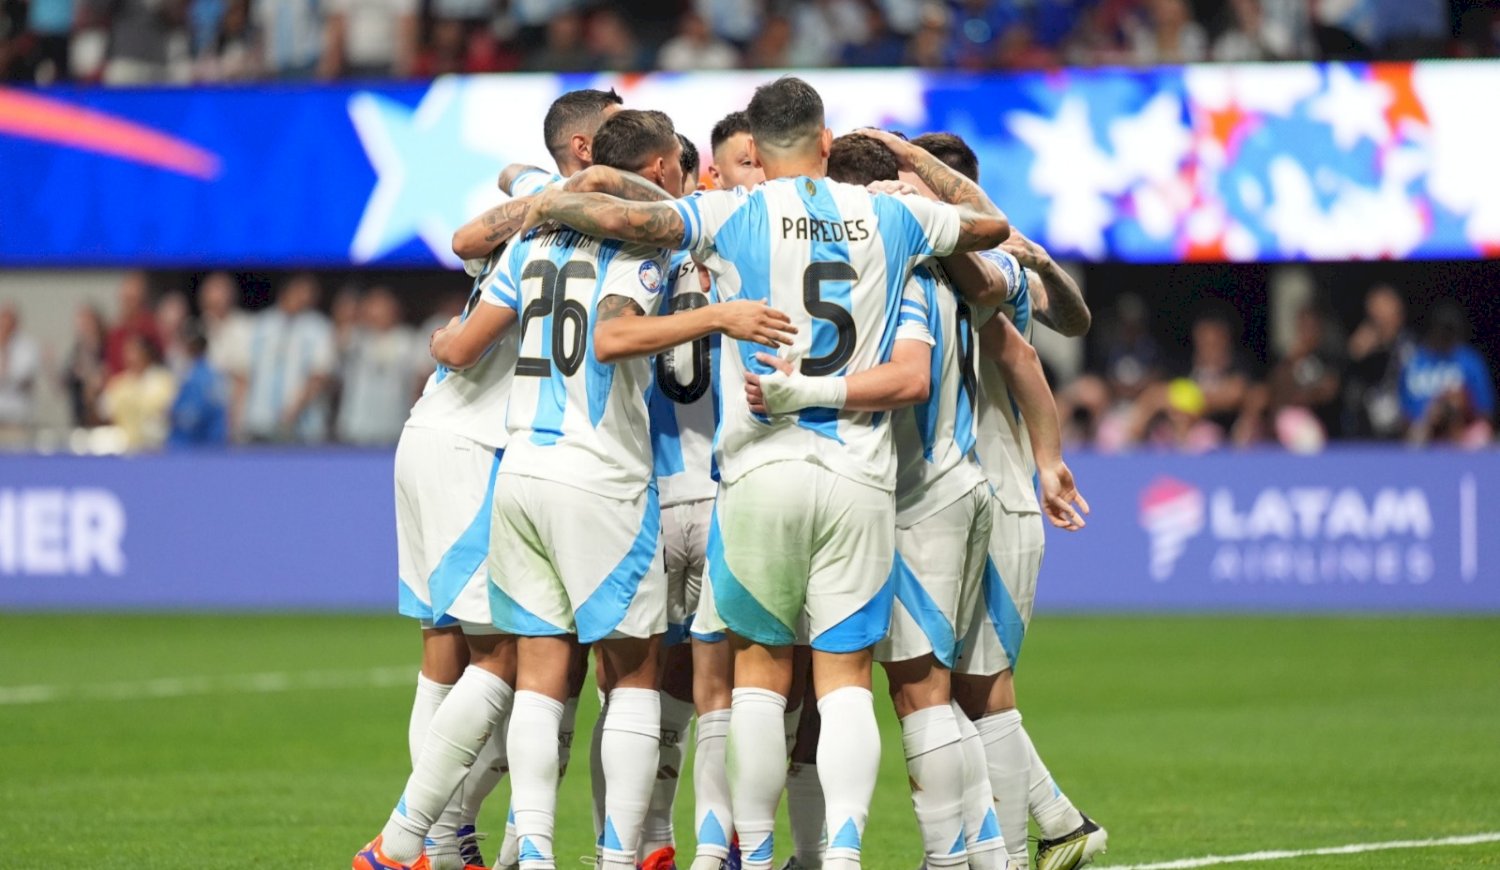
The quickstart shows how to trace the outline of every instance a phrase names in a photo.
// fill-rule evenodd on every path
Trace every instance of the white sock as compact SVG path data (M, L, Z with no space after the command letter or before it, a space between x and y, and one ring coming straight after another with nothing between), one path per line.
M730 839L734 831L733 818L730 808L729 783L725 760L731 713L727 708L700 715L697 722L693 782L697 857L722 861L728 858Z
M783 732L785 740L785 753L790 756L795 745L800 725L803 706L799 698L799 704L783 713Z
M649 806L659 764L659 746L662 727L660 693L654 689L619 688L610 692L602 740L602 762L607 786L604 829L601 850L603 870L635 870L642 825Z
M880 755L880 738L871 691L862 688L847 686L828 693L819 700L818 709L822 719L822 729L817 752L817 761L827 808L826 812L828 843L823 864L825 870L858 870L862 837L878 775Z
M575 697L569 697L564 704L562 717L560 721L557 752L559 771L559 777L565 775L569 765L575 730L579 699Z
M962 736L952 708L948 703L915 711L901 720L903 749L912 786L912 801L924 845L925 865L929 868L962 868L968 863L964 832L964 761L961 743Z
M507 754L511 760L512 808L518 841L518 858L521 870L554 870L553 836L560 767L556 760L559 731L564 712L564 704L539 693L522 691L516 693L507 739Z
M417 676L417 684L409 723L408 736L409 750L413 767L415 767L430 726L431 721L444 700L453 688L452 684L439 683L428 678L419 672Z
M825 834L826 808L817 764L792 762L788 768L786 789L789 819L795 856L803 867L816 868L821 866L826 842Z
M775 814L786 779L786 757L783 731L779 726L785 711L786 697L772 691L754 688L735 688L732 693L731 718L728 739L727 761L734 824L740 838L743 867L747 870L769 870L773 861Z
M508 758L505 750L508 715L480 751L458 794L459 802L459 827L475 825L483 802L493 791L508 771Z
M481 668L469 666L431 719L427 734L401 799L383 831L383 848L387 856L403 863L411 863L422 853L423 842L473 764L480 749L502 720L513 699L513 689L498 677Z
M1007 857L1005 844L995 811L994 793L988 775L988 766L983 743L975 726L954 701L952 707L962 739L960 743L964 758L964 828L969 867L973 870L1005 870Z
M602 842L606 795L606 780L602 761L604 725L608 712L607 697L599 690L599 712L590 732L589 759L589 779L591 795L591 806L592 826L596 847Z
M1047 768L1039 756L1029 735L1023 727L1019 727L1020 737L1029 755L1030 778L1028 792L1028 806L1044 838L1050 839L1062 836L1075 830L1083 824L1082 816L1056 784Z
M498 867L509 867L515 865L519 862L519 840L516 834L515 819L513 808L508 807L504 838L500 849L494 863Z
M1030 775L1030 757L1021 724L1021 716L1018 710L1012 709L984 716L974 723L983 743L990 782L994 796L998 821L1011 861L1021 867L1029 866L1027 854L1027 794Z
M674 845L673 811L684 756L683 737L690 726L694 711L693 702L680 700L663 691L661 697L661 718L658 767L651 795L649 808L642 828L640 854L641 859L660 849Z

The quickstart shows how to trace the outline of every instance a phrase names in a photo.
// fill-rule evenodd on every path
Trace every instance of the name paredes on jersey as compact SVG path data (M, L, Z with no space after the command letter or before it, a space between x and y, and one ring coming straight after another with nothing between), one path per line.
M792 218L784 216L781 220L781 227L784 239L826 242L864 241L870 238L871 233L864 218L859 218L842 221L828 221L807 217Z

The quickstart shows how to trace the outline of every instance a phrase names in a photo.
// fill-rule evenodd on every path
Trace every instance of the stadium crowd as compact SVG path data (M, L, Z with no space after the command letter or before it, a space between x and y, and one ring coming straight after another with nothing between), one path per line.
M78 309L72 346L56 360L46 360L11 306L0 300L0 427L22 432L34 424L34 393L41 379L53 378L67 395L73 427L117 426L128 450L151 450L167 444L290 443L378 446L394 444L432 364L426 338L460 309L462 296L448 296L418 325L405 317L411 296L382 285L342 284L323 305L324 285L314 274L293 275L270 294L246 291L239 277L216 271L187 281L191 294L144 273L130 273L121 284L113 318L88 305ZM1247 335L1234 309L1206 307L1192 321L1186 342L1175 344L1153 321L1151 304L1130 292L1096 304L1103 314L1085 346L1083 372L1074 378L1052 371L1067 440L1105 452L1155 448L1195 452L1272 445L1313 453L1330 440L1401 440L1477 447L1493 443L1494 384L1487 358L1472 344L1469 314L1455 301L1444 301L1412 317L1402 291L1385 283L1369 289L1360 319L1347 323L1316 303L1299 309L1286 350L1252 353L1265 339ZM262 295L275 296L270 305L251 313L242 302ZM245 281L261 290L266 282L258 277Z
M666 0L624 0L609 4L574 0L0 0L0 80L44 84L73 80L122 84L362 78L420 78L455 72L550 71L558 72L908 66L937 69L1045 69L1059 66L1140 65L1182 62L1497 56L1500 52L1500 4L1490 0Z

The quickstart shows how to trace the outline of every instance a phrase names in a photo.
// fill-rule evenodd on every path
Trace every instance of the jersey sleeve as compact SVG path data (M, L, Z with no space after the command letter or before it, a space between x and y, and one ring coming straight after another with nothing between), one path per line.
M896 340L919 340L932 347L936 343L931 327L932 309L932 299L931 292L936 286L935 278L923 267L913 271L904 288L898 318Z
M517 198L535 194L554 183L562 180L562 176L535 167L531 167L523 171L513 180L511 188L511 196Z
M1001 249L993 249L978 253L980 257L997 266L1004 276L1007 283L1005 302L1013 305L1025 294L1029 292L1029 279L1027 272L1013 255Z
M680 247L700 257L713 251L717 232L734 212L748 199L749 194L741 187L732 191L718 190L701 191L670 203L677 211L684 225L684 235Z
M520 289L512 276L512 261L515 251L508 251L506 256L501 259L483 280L480 291L480 301L484 303L509 308L519 316L521 312L520 297Z
M668 252L627 248L612 260L607 270L597 298L601 299L613 295L622 296L630 299L640 306L645 315L656 314L666 289Z
M913 254L919 255L946 256L953 253L958 241L960 229L959 211L955 206L914 195L904 195L893 198L903 206L913 224L906 229L916 237L908 240L916 249ZM886 228L882 226L882 232L888 232Z

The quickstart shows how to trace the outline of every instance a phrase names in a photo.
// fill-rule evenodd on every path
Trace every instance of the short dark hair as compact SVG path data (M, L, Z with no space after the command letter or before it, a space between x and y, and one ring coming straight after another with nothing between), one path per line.
M850 133L836 138L833 142L828 161L827 176L835 181L859 185L866 185L875 181L898 179L899 165L894 154L880 141L860 133Z
M593 134L598 128L602 119L602 113L609 105L623 105L623 98L612 89L605 91L593 89L581 89L564 93L553 102L546 113L543 124L545 146L555 160L566 153L571 137L577 133Z
M729 113L712 127L710 142L712 152L716 153L721 146L731 138L737 135L750 133L750 125L748 115L743 109Z
M911 143L922 148L947 165L978 184L979 171L978 157L962 138L954 134L945 132L925 133L912 139Z
M697 179L700 173L701 165L699 152L695 145L690 139L679 132L677 137L682 147L680 163L684 177L688 178Z
M669 117L660 111L621 110L604 122L595 133L593 145L593 160L595 164L630 171L639 170L653 156L672 151L677 144L676 132Z
M825 127L824 105L819 93L801 78L785 76L757 88L747 109L750 131L759 148L790 149L819 134Z

